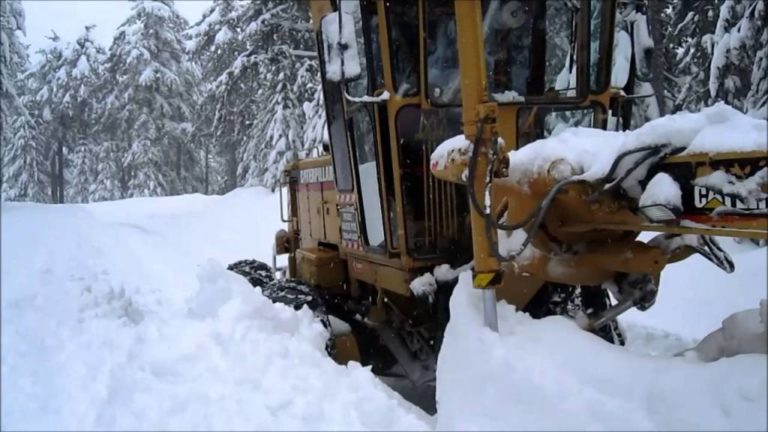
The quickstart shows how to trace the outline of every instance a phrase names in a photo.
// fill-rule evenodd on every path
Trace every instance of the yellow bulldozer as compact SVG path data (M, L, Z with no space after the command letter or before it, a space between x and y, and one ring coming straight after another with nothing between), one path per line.
M449 317L449 300L460 271L472 270L474 287L483 291L486 326L497 329L496 302L502 299L535 317L565 314L610 343L625 343L615 317L632 307L645 310L654 304L663 267L698 252L729 273L735 266L715 237L768 239L768 215L766 211L768 155L765 148L695 153L672 143L654 142L616 149L610 165L597 176L584 176L565 158L552 158L539 168L531 158L516 162L516 156L566 126L619 131L629 130L632 114L634 81L645 52L631 51L624 76L616 67L617 20L629 13L642 13L643 1L595 0L313 0L309 3L317 43L327 120L328 141L325 155L296 161L284 171L281 214L287 227L276 234L274 255L287 255L286 266L246 260L229 265L274 301L315 310L331 332L327 350L338 362L358 361L392 384L399 381L420 390L434 385L436 361ZM678 185L677 200L647 200L644 193L653 183ZM752 187L722 187L701 181L719 175ZM660 233L647 243L637 240L642 232Z

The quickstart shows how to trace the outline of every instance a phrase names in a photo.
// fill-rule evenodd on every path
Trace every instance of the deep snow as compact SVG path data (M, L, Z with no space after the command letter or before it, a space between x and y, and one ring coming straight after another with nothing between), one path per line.
M190 195L177 197L136 199L85 205L2 204L2 419L3 429L250 429L467 429L613 429L766 429L766 356L753 354L707 363L671 356L694 345L732 312L756 307L766 295L766 249L725 241L737 265L731 276L697 256L664 270L658 302L647 312L630 311L620 319L630 343L625 348L610 346L559 316L536 321L500 303L500 335L483 328L478 292L470 289L469 273L463 273L451 302L452 316L438 367L439 414L431 419L374 378L366 368L337 366L323 353L325 331L307 310L297 312L269 302L240 277L224 269L229 262L248 257L269 262L274 232L281 227L277 196L256 188L245 188L223 196Z
M502 302L498 305L499 333L494 333L483 326L481 293L471 287L471 274L463 273L451 299L451 318L438 362L438 429L457 430L766 430L766 356L762 354L743 355L710 363L704 363L680 357L652 356L605 343L596 336L579 330L575 323L560 316L534 320Z
M220 198L195 195L166 198L136 199L88 205L51 205L2 203L2 429L52 430L271 429L384 429L407 430L428 428L428 416L411 406L361 367L336 365L324 352L325 331L308 310L297 311L271 303L241 277L224 269L229 262L250 257L269 262L274 232L280 227L277 197L259 189L240 189Z

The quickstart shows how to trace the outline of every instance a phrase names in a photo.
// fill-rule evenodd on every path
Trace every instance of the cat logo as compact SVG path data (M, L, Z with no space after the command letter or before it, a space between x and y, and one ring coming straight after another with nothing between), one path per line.
M305 184L310 183L326 182L334 180L332 166L328 166L309 169L300 171L299 183Z
M767 209L767 202L766 198L759 199L739 198L732 196L720 194L705 187L699 186L694 186L694 204L696 208L709 209L715 209L722 206L737 209L750 210Z

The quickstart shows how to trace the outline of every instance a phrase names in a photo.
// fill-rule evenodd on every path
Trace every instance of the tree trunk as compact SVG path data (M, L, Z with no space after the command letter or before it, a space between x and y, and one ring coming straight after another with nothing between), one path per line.
M210 177L209 173L210 169L210 140L204 137L205 141L204 148L205 149L204 154L204 194L207 195L209 194L209 189Z
M58 194L58 179L56 165L56 158L55 154L51 154L49 162L49 168L50 176L49 174L50 183L51 203L59 203Z
M119 157L119 161L120 191L120 198L128 198L128 186L130 178L130 173L127 172L125 161L122 157ZM121 136L122 141L117 144L117 148L122 148L123 152L127 152L130 147L129 137L128 133L124 131Z
M664 35L665 23L664 10L667 6L668 0L648 0L648 16L650 35L654 44L655 50L651 67L651 85L654 91L659 110L659 115L664 116L667 112L664 81L667 68L665 50L668 49L664 42Z
M182 175L182 144L179 140L176 145L176 165L175 169L178 187L176 193L180 194L184 193L185 189L183 184Z
M56 156L57 160L57 173L58 199L58 203L64 203L64 162L63 143L60 141L57 146L57 152Z
M229 176L227 188L227 192L235 189L238 185L238 166L237 147L234 140L230 140L229 147L229 154L228 154L230 162L229 165Z

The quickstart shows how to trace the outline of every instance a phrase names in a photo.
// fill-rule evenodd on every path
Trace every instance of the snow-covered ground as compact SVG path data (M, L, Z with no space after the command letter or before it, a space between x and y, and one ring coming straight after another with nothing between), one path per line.
M438 430L766 430L767 368L766 354L747 354L707 363L685 357L673 357L675 353L694 345L695 341L664 330L639 325L628 316L627 336L633 342L626 348L607 344L596 336L579 330L575 323L559 316L535 320L503 303L498 305L499 333L494 333L483 326L481 293L471 287L471 274L463 273L451 299L451 316L438 364ZM688 318L692 322L700 318L718 328L719 307L698 302L691 306L705 306L699 310L691 309ZM657 320L647 319L647 325L661 325L666 315L662 312ZM671 321L671 328L684 329L681 319ZM724 295L748 296L750 292L730 293L723 286ZM755 282L765 287L765 269ZM666 308L674 308L675 297L668 296ZM696 285L678 287L682 290L696 290ZM704 291L710 295L718 289L707 286ZM678 303L677 307L683 314L688 306ZM719 277L719 283L727 285L726 278ZM748 308L755 308L759 305L756 299Z
M281 227L277 197L261 189L243 188L223 196L188 195L179 197L136 199L85 205L2 204L2 420L3 429L220 429L355 429L425 430L430 429L766 429L766 354L749 354L707 363L672 355L692 346L734 311L756 307L766 295L766 250L728 242L737 270L729 276L698 256L672 266L663 273L659 300L649 312L629 312L620 320L631 342L626 348L610 346L559 316L535 321L503 304L499 304L500 334L483 329L478 292L470 289L469 273L464 273L451 301L452 317L438 365L438 414L432 419L375 379L365 367L337 365L323 353L325 331L307 310L297 312L266 300L241 277L225 270L227 264L244 257L270 261L274 232Z
M366 368L337 366L324 352L325 331L306 309L299 312L270 302L241 277L225 269L227 264L243 257L270 261L273 235L280 226L277 197L261 189L241 189L221 197L189 196L130 200L86 205L49 205L2 203L2 425L4 430L118 430L353 429L428 430L432 419L375 379Z

